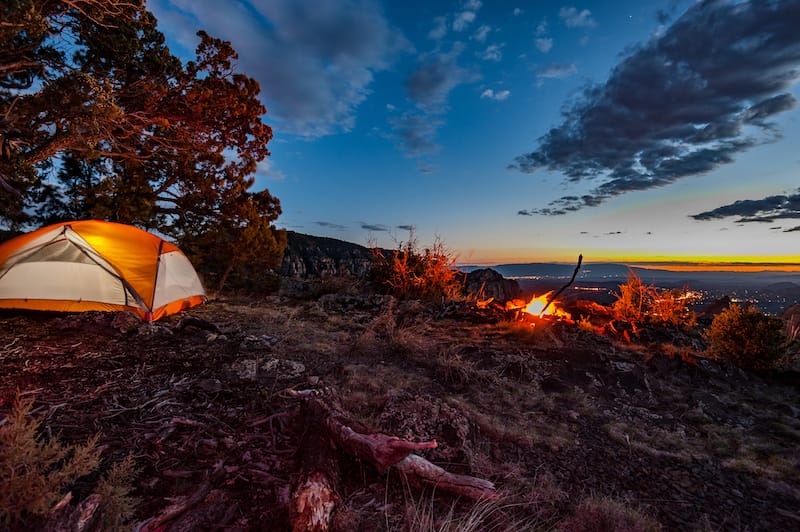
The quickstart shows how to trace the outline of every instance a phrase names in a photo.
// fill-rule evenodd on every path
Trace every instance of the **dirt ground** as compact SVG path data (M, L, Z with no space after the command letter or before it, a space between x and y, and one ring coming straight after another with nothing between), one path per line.
M639 334L648 341L626 343L569 322L517 323L468 303L432 305L346 290L321 296L220 299L148 326L121 314L58 314L3 311L0 315L0 421L9 411L16 395L35 399L32 415L41 419L44 436L79 443L98 433L103 452L100 471L72 485L75 502L89 495L100 473L130 455L137 471L130 481L138 498L133 527L153 518L207 482L212 492L166 525L165 529L290 530L289 501L301 469L299 449L305 429L300 400L289 391L312 390L370 429L412 440L437 440L439 447L418 453L449 471L491 480L501 493L498 502L481 504L405 484L392 469L385 475L345 453L337 453L339 472L333 527L338 530L577 529L574 516L582 500L612 501L651 518L668 530L797 530L800 526L800 383L791 376L756 376L727 364L695 358L697 347L691 338ZM484 523L469 529L467 518ZM185 314L205 321L186 322Z

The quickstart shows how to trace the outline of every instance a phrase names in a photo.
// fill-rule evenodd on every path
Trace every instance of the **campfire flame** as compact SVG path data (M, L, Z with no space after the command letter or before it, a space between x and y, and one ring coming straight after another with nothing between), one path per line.
M572 316L553 302L549 307L545 308L549 299L553 293L552 291L540 296L533 296L528 303L516 299L512 302L510 301L506 303L506 311L518 309L538 318L545 316L550 316L565 320L571 320Z
M547 304L548 300L552 293L552 291L539 296L533 296L529 303L525 307L525 312L534 316L540 317L545 316L550 316L570 320L572 315L560 308L554 303L545 308Z

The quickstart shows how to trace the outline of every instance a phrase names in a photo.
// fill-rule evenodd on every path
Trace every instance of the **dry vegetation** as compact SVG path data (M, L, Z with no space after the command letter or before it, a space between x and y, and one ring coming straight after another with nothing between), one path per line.
M299 473L297 450L303 437L299 403L287 390L315 389L334 398L344 412L373 430L413 440L436 440L439 446L419 454L450 471L488 479L500 487L500 501L471 502L405 484L393 470L382 476L369 465L341 453L334 530L596 530L601 522L606 530L717 529L788 530L800 524L800 461L800 390L777 373L750 373L730 363L705 359L700 327L656 325L644 318L634 327L609 310L585 312L579 322L541 321L534 327L468 301L424 302L371 293L350 282L312 296L217 300L189 312L217 326L216 332L182 324L180 316L149 326L104 314L56 315L5 312L0 317L0 417L3 433L26 426L28 447L58 444L64 457L89 446L100 456L79 472L65 460L58 467L44 466L54 494L37 508L46 512L70 490L77 502L96 492L114 500L119 519L107 527L143 522L205 485L210 489L195 507L164 525L191 528L288 529L288 497ZM4 522L28 529L42 522L31 507L2 506ZM12 407L21 392L23 409Z

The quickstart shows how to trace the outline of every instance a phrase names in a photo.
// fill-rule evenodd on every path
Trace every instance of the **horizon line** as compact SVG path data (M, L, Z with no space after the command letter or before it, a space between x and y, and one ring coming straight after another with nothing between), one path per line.
M616 264L623 266L636 267L646 269L661 269L673 271L694 271L747 272L770 272L783 271L789 273L800 273L800 263L794 262L766 261L761 262L753 261L710 261L688 260L660 261L640 260L600 260L583 262L583 267L595 264L606 265ZM576 262L558 261L543 261L491 263L482 261L480 262L455 264L456 268L473 267L489 268L493 266L500 266L534 264L548 264L570 266Z

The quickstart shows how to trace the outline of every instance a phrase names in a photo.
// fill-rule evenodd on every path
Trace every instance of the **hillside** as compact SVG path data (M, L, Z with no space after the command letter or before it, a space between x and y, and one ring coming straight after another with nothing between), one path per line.
M102 450L101 474L128 455L132 457L135 474L126 479L138 500L131 523L144 524L142 530L234 529L241 530L290 530L289 502L308 462L307 441L322 425L308 423L307 396L321 400L366 434L383 433L414 441L436 441L439 446L416 453L449 472L487 480L496 485L498 501L477 504L441 489L424 489L401 481L394 467L386 474L337 447L326 463L336 471L333 530L432 530L425 522L447 522L463 530L469 518L481 523L474 529L519 530L579 529L578 521L613 513L619 527L633 509L669 530L706 529L790 530L800 525L800 479L796 449L800 446L800 388L778 375L757 376L723 363L700 358L697 338L676 331L640 330L630 343L600 330L590 331L568 322L540 322L535 328L492 309L479 310L469 301L444 305L400 301L352 285L322 296L284 294L263 299L220 299L149 326L124 316L94 313L69 315L4 312L0 315L0 418L9 412L16 393L33 400L33 416L41 420L44 432L67 442L82 442L97 433ZM96 474L69 486L76 501L85 499L94 489ZM651 529L640 518L630 530Z

